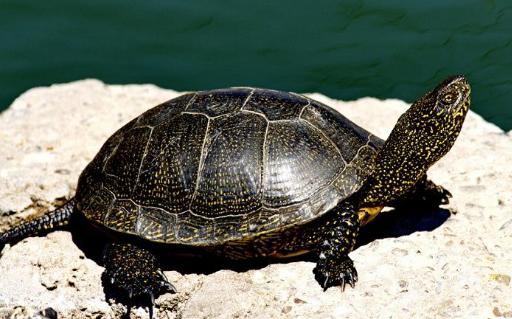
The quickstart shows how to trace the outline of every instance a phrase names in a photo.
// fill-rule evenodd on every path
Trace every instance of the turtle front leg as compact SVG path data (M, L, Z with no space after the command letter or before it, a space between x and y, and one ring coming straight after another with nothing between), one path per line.
M334 211L335 215L325 224L323 231L324 236L318 247L319 259L316 266L313 271L317 280L325 290L331 286L340 285L343 291L347 283L353 287L358 278L357 272L352 261L348 255L354 248L359 231L360 225L358 215L352 204L345 203L338 207Z
M443 187L434 183L430 180L426 176L421 182L417 184L418 191L417 194L421 196L421 200L427 203L432 204L436 206L448 204L449 200L452 196L450 192Z
M442 205L448 204L452 194L442 186L437 185L427 178L426 173L409 191L397 199L388 204L389 206L398 208L405 207L417 207L420 205L425 208L438 207Z
M153 305L155 296L168 291L174 293L176 292L175 287L169 282L159 267L157 260L153 254L146 250L133 244L116 242L108 245L105 251L103 258L107 280L122 291L126 292L130 299L137 296L148 295L151 299Z

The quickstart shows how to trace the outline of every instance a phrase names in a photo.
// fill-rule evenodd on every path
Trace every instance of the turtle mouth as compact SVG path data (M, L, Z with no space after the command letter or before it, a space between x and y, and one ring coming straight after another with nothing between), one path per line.
M471 88L466 78L462 75L458 75L451 78L451 84L456 86L459 93L459 100L453 106L452 111L455 116L456 117L460 116L464 116L469 109L470 105L470 98Z
M470 96L471 90L468 84L466 82L466 85L460 87L460 101L454 105L454 106L453 110L452 110L456 117L465 115L469 109L471 103L470 102Z

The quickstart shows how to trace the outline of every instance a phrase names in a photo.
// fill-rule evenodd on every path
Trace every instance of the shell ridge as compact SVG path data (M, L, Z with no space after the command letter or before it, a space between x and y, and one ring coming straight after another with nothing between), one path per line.
M148 152L149 145L151 141L152 136L154 131L154 127L148 126L151 130L147 139L147 140L143 155L139 165L139 168L137 174L136 182L135 182L133 187L130 191L133 197L133 194L134 190L136 189L140 179L141 171L142 173L142 168L145 162Z
M249 101L252 97L254 93L257 90L253 88L246 99L243 103L240 109L241 110L243 110L245 106Z
M344 158L340 149L339 148L324 132L314 125L309 121L305 119L301 118L298 119L303 121L308 125L312 127L312 128L323 136L336 150L346 167L348 164Z
M190 211L195 200L197 195L197 191L200 184L203 169L207 151L205 148L206 143L209 137L209 132L211 120L208 116L204 114L199 114L205 116L208 120L205 131L205 134L201 148L201 153L199 163L196 180L194 187L194 191L189 203L189 209Z
M193 102L195 101L198 94L198 92L195 92L188 102L183 112L182 113L186 111Z

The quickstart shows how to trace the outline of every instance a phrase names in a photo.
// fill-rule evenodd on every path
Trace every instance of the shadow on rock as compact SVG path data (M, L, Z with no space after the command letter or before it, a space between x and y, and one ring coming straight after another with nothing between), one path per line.
M217 256L194 247L155 243L143 240L135 236L119 234L107 231L105 232L91 224L82 214L78 213L73 217L73 221L68 228L72 235L72 240L88 259L91 259L99 265L103 266L103 254L107 245L110 240L123 239L127 241L136 243L142 247L153 252L158 259L164 271L168 271L173 270L183 274L202 274L207 275L223 269L228 269L239 272L243 272L252 269L260 269L272 263L285 263L305 259L298 257L284 260L270 259L238 260L231 260ZM108 287L110 283L106 283Z
M449 210L437 207L418 209L403 207L405 208L395 209L381 213L378 217L366 226L362 228L355 249L368 244L378 239L391 238L396 238L409 235L416 232L427 231L431 231L441 226L451 215ZM164 257L159 260L163 261L163 268L167 270L175 270L183 274L210 274L223 269L227 269L239 272L244 272L250 270L263 268L271 264L285 264L300 261L304 261L317 262L317 253L312 253L285 259L264 259L242 260L235 261L221 258L199 252L191 254L196 258L185 258L181 255L170 254L164 248L162 250ZM187 247L183 250L189 250Z
M431 231L442 225L451 215L449 210L437 207L435 208L421 210L406 208L395 209L381 213L371 222L366 226L362 228L355 248L366 245L375 240L387 238L397 238L402 236L406 236L419 231Z
M198 249L152 243L130 236L127 240L137 241L146 248L154 252L159 260L164 271L174 270L182 274L202 274L207 275L225 269L242 272L254 269L260 269L272 264L285 264L297 261L306 261L317 262L317 257L315 253L284 259L268 259L234 260L218 257ZM395 209L381 213L370 223L362 228L356 245L356 249L378 239L402 237L420 231L431 231L442 225L451 215L449 210L437 208L419 210L406 208ZM94 260L98 265L103 265L102 256L109 237L88 222L81 214L77 214L77 220L71 228L74 243L83 251L87 258Z

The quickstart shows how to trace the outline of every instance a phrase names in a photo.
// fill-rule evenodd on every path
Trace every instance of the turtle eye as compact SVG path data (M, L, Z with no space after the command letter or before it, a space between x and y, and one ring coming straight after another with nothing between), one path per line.
M453 104L457 99L456 95L452 93L447 93L443 95L441 101L445 104Z
M460 93L454 88L451 89L446 91L441 94L440 98L440 102L444 105L452 105L456 103L457 103Z

